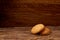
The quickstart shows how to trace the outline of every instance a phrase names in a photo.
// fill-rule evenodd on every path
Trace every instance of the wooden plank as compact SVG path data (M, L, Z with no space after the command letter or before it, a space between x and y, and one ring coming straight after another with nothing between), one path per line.
M45 0L47 1L43 0L39 1L40 0L35 1L37 0L30 0L32 1L28 0L30 1L26 0L27 1L21 0L16 1L18 0L13 1L15 0L8 0L10 1L5 0L7 1L2 1L2 12L4 16L6 14L7 17L3 16L5 17L2 17L6 19L2 19L4 20L0 23L2 27L3 26L8 26L8 27L12 26L10 27L14 26L12 27L17 26L32 26L39 23L42 23L46 25L60 25L60 4L59 3L60 1L58 0L53 1L55 0ZM30 3L29 4L29 2L30 2ZM38 3L35 3L36 2ZM40 3L41 2L43 3ZM46 3L47 2L49 3Z
M0 28L0 40L60 40L60 26L58 27L57 26L55 27L55 26L53 27L53 26L50 26L50 27L48 26L47 27L49 27L52 30L52 33L50 35L42 36L42 35L34 35L30 33L31 27L14 27L14 28ZM57 28L56 27L57 27ZM59 29L59 30L58 29Z

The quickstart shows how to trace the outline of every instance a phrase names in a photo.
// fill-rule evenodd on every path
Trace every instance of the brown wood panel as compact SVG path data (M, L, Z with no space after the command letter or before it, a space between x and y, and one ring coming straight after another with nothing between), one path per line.
M8 28L0 28L0 40L60 40L60 27L56 26L57 27L48 26L52 31L50 35L42 35L44 36L40 35L35 35L31 34L30 29L31 31L31 27L20 27Z
M60 1L58 0L53 1L55 0L52 1L52 0L47 1L49 0L44 1L44 0L41 1L37 0L30 0L32 1L28 0L30 1L26 0L27 1L21 0L14 0L16 1L12 0L7 1L9 0L4 0L6 1L2 1L2 7L3 11L2 9L3 16L4 15L8 16L4 19L3 20L1 24L1 26L30 26L40 23L42 23L46 25L60 25L60 2L59 4ZM41 4L41 2L42 2L42 3ZM5 21L4 22L4 20L5 20Z

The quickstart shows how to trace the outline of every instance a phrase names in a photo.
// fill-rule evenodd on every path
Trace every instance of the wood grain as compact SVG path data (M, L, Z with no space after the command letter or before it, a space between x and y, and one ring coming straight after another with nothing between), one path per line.
M47 27L51 28L52 32L50 35L42 35L44 36L40 35L34 35L30 33L31 27L19 27L7 28L0 28L0 40L60 40L60 25L59 27L57 26L55 27L51 26L49 27L48 25ZM59 29L59 30L58 31L58 29Z
M1 22L1 26L32 26L39 23L42 23L46 25L60 25L60 2L59 4L60 1L58 0L53 1L55 0L52 1L52 0L47 1L49 0L44 1L46 0L38 1L40 0L25 0L27 1L21 0L14 0L16 1L12 0L7 1L9 0L4 0L6 1L1 1L2 10L1 8L2 11L0 12L4 14L2 14L3 16L3 18L6 18L1 20L4 20L2 21ZM4 16L4 15L5 15L6 16Z

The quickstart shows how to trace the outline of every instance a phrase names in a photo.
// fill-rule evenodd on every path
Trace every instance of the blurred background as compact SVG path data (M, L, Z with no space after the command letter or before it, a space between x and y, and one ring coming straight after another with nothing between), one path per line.
M0 27L23 27L28 26L26 27L30 26L34 26L33 25L41 23L45 25L52 26L59 26L60 24L60 0L0 0Z

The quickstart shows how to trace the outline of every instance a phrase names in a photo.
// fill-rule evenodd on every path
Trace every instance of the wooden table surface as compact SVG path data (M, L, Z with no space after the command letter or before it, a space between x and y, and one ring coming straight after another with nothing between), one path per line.
M0 40L60 40L60 26L56 27L46 26L49 27L52 31L53 32L49 35L41 36L43 35L34 35L30 33L31 27L19 27L7 28L0 28Z

